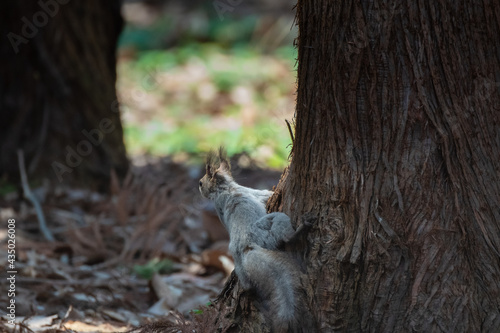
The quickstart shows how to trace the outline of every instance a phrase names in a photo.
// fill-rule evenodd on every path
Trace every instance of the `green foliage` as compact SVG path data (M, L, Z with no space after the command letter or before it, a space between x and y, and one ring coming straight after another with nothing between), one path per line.
M192 313L195 315L199 315L204 313L205 312L201 309L192 309L191 312ZM208 307L212 306L212 301L211 303L210 301L206 303L205 306Z
M159 258L154 258L144 265L135 265L132 270L140 277L148 280L152 278L155 273L161 273L165 274L173 271L173 262L168 259L164 259L160 260Z
M153 68L157 70L167 70L176 66L180 64L179 60L176 54L171 52L166 52L162 50L154 50L142 53L135 64L136 69L141 72L148 71Z
M127 148L130 154L148 153L155 155L186 153L194 154L207 151L222 144L226 146L230 155L244 151L263 165L275 168L287 166L291 140L284 120L293 118L295 83L294 60L297 52L291 47L278 49L276 54L262 54L249 46L238 45L226 50L216 43L191 44L165 51L149 51L140 53L137 61L124 63L119 66L119 90L122 97L122 106L130 110L130 117L124 117L124 131Z
M252 38L259 20L259 16L255 15L247 15L243 17L236 17L228 14L222 21L213 9L212 5L210 2L208 7L198 12L194 11L184 15L164 13L157 19L153 22L145 26L141 25L127 24L123 30L119 40L119 48L132 47L140 51L156 49L161 49L169 46L173 43L178 44L179 42L182 44L190 43L197 44L201 41L215 41L222 45L234 45L240 43L248 43ZM210 16L206 16L207 13L214 14Z
M128 24L124 28L120 36L119 43L119 47L134 47L135 49L142 50L154 49L164 45L165 36L171 34L175 29L173 20L169 17L165 16L146 27L140 27Z

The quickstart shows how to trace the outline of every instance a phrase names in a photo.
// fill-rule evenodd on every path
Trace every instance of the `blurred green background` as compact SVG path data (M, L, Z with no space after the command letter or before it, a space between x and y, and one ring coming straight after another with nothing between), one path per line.
M126 23L119 43L117 88L121 105L126 144L130 157L149 155L171 155L178 159L186 159L223 144L230 154L245 152L262 166L282 169L287 163L292 141L284 119L293 120L296 83L296 49L292 46L296 33L291 1L273 1L217 0L213 1L125 1L122 12Z

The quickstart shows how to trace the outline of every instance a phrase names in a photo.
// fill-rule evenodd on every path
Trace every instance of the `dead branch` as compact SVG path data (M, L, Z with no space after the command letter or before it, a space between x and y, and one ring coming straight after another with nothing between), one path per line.
M44 215L40 204L35 196L31 190L29 186L26 172L25 167L24 159L24 155L22 150L17 150L18 157L18 161L21 178L22 185L24 196L27 199L32 203L36 211L39 223L40 229L44 236L47 241L54 242L54 237L50 231L47 227Z

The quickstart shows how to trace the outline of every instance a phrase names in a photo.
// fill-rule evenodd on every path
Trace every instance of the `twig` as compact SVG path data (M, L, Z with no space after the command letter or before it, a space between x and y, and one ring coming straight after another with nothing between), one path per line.
M122 255L115 257L114 257L108 260L98 264L94 265L93 264L93 269L98 270L105 269L103 268L108 268L117 264L124 261L125 259L124 260L125 255L121 256Z
M45 218L40 204L35 196L32 192L29 186L25 168L24 159L24 155L22 150L17 150L18 157L18 161L21 178L22 186L25 198L29 200L33 205L36 211L39 223L40 230L41 230L46 240L53 242L54 238L49 230L46 225Z
M123 285L132 285L147 286L149 282L131 278L111 279L99 279L95 277L88 278L76 280L64 280L44 278L35 278L23 276L17 276L15 279L26 284L37 284L60 285L74 285L90 287L110 287L113 282L121 283Z
M285 120L285 121L287 125L290 135L292 141L292 145L294 142L294 136L291 126L290 122L286 119Z
M63 325L67 320L71 312L73 312L73 308L72 305L69 305L69 307L64 316L61 320L59 324L59 325L58 329L62 329Z

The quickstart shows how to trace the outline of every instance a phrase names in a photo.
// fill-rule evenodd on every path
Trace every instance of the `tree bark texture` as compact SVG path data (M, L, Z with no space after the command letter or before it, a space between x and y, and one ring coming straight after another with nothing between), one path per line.
M497 332L500 328L500 143L499 111L500 107L500 3L496 1L359 1L299 0L297 10L299 28L298 49L298 88L293 158L287 175L282 178L273 202L273 206L294 217L308 211L318 212L319 220L309 237L308 272L310 287L313 292L307 305L314 309L322 331L407 332Z
M15 157L16 149L22 149L26 157L28 171L32 178L50 178L62 182L76 182L92 186L107 186L111 168L122 176L127 170L127 162L115 88L116 72L115 48L122 25L119 0L107 1L42 0L34 1L4 1L0 6L0 30L2 38L0 45L1 64L0 69L0 139L1 145L0 174L8 179L16 179L19 172Z

